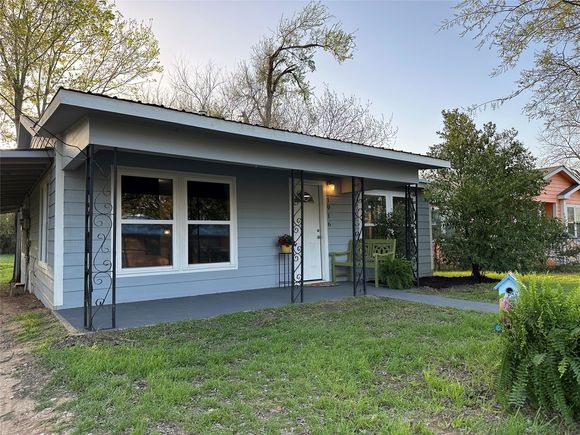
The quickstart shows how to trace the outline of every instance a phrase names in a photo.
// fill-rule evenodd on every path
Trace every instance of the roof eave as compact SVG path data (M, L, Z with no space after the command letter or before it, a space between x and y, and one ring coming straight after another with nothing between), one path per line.
M61 106L67 106L80 107L85 109L141 118L213 131L217 133L229 134L277 142L289 143L324 151L341 152L408 163L416 166L420 169L442 169L451 167L450 162L428 156L389 149L368 146L282 130L271 129L260 126L221 119L133 101L80 92L61 88L54 97L39 121L39 125L45 125Z

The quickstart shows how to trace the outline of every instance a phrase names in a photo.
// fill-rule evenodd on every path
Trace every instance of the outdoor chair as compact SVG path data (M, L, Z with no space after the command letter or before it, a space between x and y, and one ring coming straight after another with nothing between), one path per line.
M392 239L370 239L365 241L366 268L374 270L375 287L378 287L379 275L379 266L388 259L393 259L395 256L396 240ZM348 251L340 252L330 252L332 275L332 281L336 282L337 276L346 276L348 280L352 280L353 255L352 240L348 242ZM344 272L339 275L340 270L336 268L347 268ZM336 257L347 257L343 260L340 260ZM361 267L362 265L357 264L357 267Z

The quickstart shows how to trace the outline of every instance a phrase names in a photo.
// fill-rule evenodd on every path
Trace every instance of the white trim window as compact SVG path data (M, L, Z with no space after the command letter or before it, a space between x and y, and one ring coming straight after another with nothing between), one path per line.
M160 176L156 177L127 174L122 174L120 178L120 215L121 265L121 269L148 268L160 268L173 266L174 226L174 178Z
M569 235L575 238L580 238L580 206L567 206L567 228Z
M136 169L120 168L118 183L118 234L119 270L121 274L152 274L159 273L233 269L237 268L237 246L235 177L227 177Z
M187 178L186 183L187 207L187 253L188 265L195 267L203 265L231 266L233 246L232 239L233 230L232 225L232 211L233 207L232 198L232 181L209 179L205 177Z
M49 207L49 186L47 182L43 182L40 186L39 205L39 228L38 251L38 261L42 263L46 264L48 260L48 239Z

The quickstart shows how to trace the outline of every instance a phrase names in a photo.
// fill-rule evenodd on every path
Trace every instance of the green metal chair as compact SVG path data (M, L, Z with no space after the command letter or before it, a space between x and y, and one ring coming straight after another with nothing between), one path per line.
M366 268L374 270L375 283L375 287L378 287L379 275L379 267L385 260L395 258L396 240L388 239L372 239L365 240ZM348 280L352 280L352 268L353 264L352 239L348 244L348 251L338 252L332 252L329 254L331 258L332 280L335 283L337 276L346 276ZM338 268L346 268L345 273L339 274ZM343 260L340 260L336 257L347 257Z

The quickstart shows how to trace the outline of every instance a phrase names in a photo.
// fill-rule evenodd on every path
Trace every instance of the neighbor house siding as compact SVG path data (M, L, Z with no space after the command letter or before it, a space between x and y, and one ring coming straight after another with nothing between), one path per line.
M575 184L570 178L561 172L551 177L548 184L543 191L536 199L542 202L552 204L556 204L556 216L562 219L565 219L565 210L563 210L563 201L557 198L559 194ZM577 197L574 196L566 201L568 205L573 203L580 204L580 193Z
M29 239L30 245L27 283L29 291L33 292L47 306L52 307L53 303L53 276L54 254L54 224L55 202L54 204L55 192L54 188L55 182L55 171L54 165L34 188L27 199L26 203L28 204L30 217ZM40 246L41 188L46 184L47 186L48 197L47 242L47 255L46 262L40 261Z

